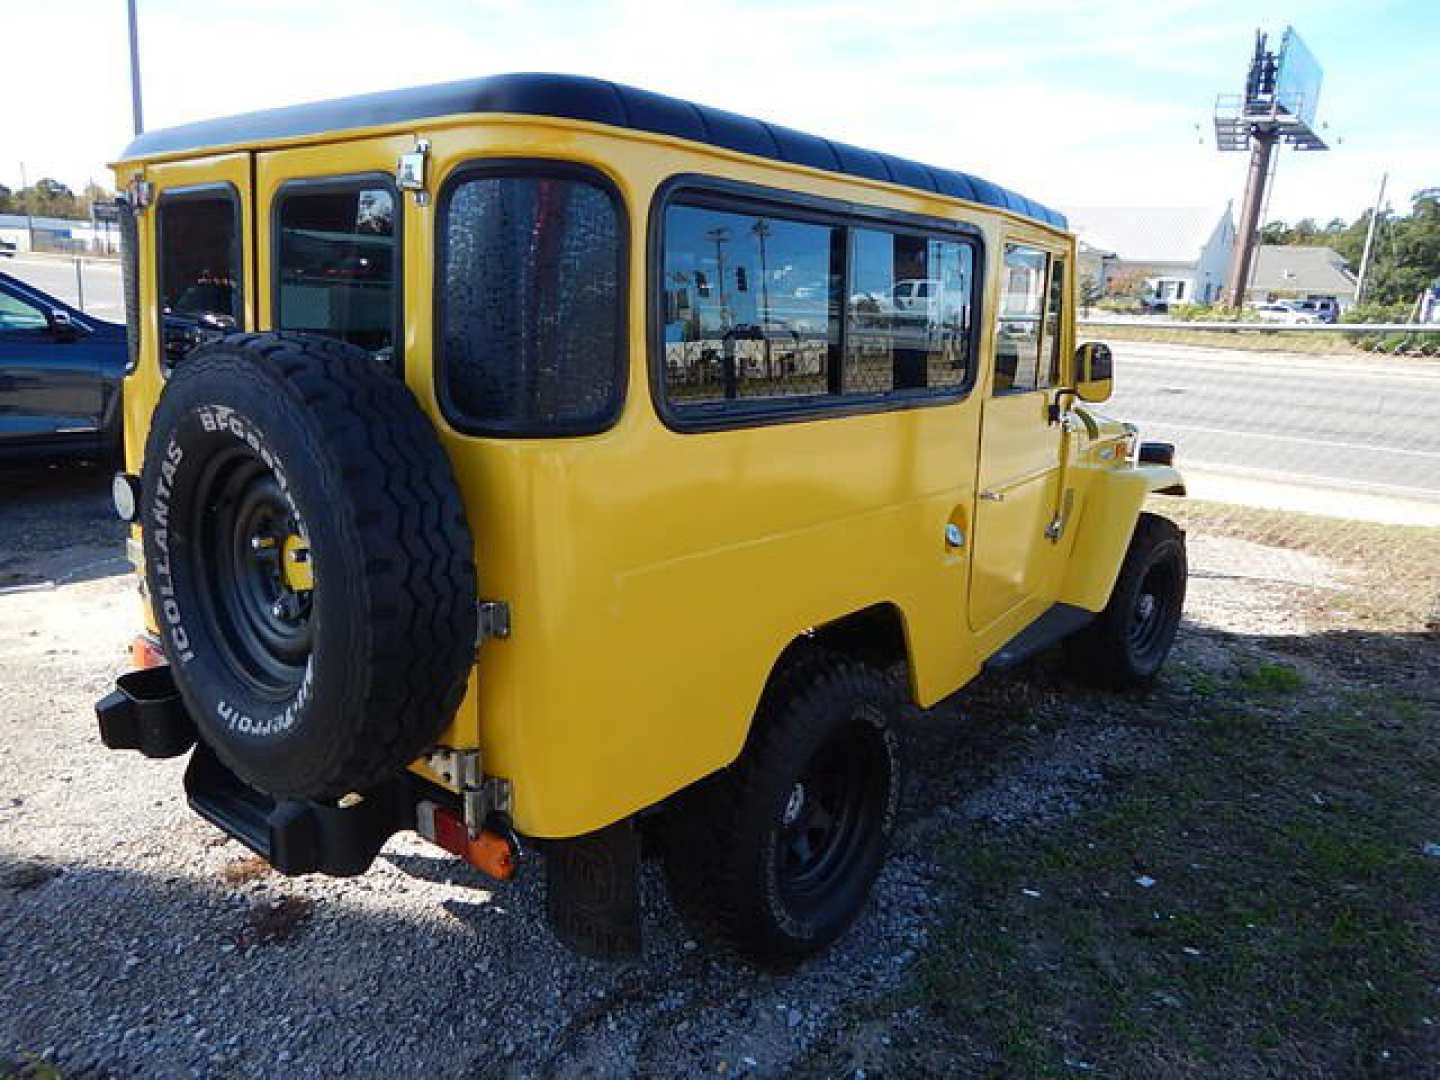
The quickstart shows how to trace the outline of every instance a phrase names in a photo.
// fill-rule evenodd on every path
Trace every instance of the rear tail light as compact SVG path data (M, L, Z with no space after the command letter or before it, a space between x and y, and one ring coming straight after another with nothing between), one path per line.
M417 831L427 839L460 858L477 869L498 880L509 880L514 874L516 863L516 849L513 840L487 828L472 837L461 815L428 799L417 805Z

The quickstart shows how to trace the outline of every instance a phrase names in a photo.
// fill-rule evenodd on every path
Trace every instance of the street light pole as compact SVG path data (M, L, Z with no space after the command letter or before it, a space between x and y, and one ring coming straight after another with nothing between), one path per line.
M143 130L143 117L142 113L136 0L127 0L129 37L132 108L134 135L139 136Z

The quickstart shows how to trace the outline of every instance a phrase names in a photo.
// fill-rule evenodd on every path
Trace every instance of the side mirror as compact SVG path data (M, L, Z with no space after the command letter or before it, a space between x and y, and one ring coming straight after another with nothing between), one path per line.
M1110 399L1113 389L1113 355L1109 345L1097 342L1088 342L1079 346L1075 355L1075 392L1079 400L1090 403L1099 403Z
M80 325L74 322L68 312L62 309L52 309L49 313L49 327L52 333L58 340L67 341L73 341L84 332Z

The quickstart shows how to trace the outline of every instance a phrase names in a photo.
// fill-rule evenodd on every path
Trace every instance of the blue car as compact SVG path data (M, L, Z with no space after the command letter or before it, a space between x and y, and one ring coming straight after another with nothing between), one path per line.
M93 317L7 274L0 273L0 461L25 456L119 456L122 433L121 387L128 355L125 326Z

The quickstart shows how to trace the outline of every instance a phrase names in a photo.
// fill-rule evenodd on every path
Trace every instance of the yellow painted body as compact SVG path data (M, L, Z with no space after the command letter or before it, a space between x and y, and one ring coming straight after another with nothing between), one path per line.
M653 804L736 758L767 678L784 648L807 630L879 603L893 605L903 619L914 699L927 706L967 683L991 655L1058 599L1096 610L1105 604L1145 490L1174 482L1128 463L1116 449L1129 435L1119 424L1101 425L1099 437L1066 433L1047 418L1053 390L991 397L991 363L1003 244L1017 239L1067 259L1073 293L1074 237L996 209L658 136L576 121L485 114L252 147L228 147L209 156L122 162L114 166L121 187L142 176L155 190L226 179L236 185L245 212L246 328L270 329L271 203L279 184L290 179L389 171L419 136L429 140L431 195L457 165L483 157L554 158L591 164L615 181L630 223L628 386L623 413L613 429L594 436L540 439L471 437L450 429L437 406L432 363L435 204L403 196L404 377L438 430L458 476L475 540L481 595L510 603L513 634L483 646L462 707L440 741L448 747L481 749L485 771L513 783L515 827L531 836L562 837L590 831ZM978 379L968 397L949 404L698 434L677 434L660 421L651 394L645 337L648 217L656 186L678 174L697 174L969 223L983 235L985 283ZM128 466L138 472L148 417L159 395L154 213L141 217L142 357L125 388ZM1074 352L1073 305L1067 302L1060 329L1062 357ZM1072 509L1058 543L1044 538L1043 529L1065 504ZM968 541L958 548L946 546L946 523L959 524ZM979 491L1004 488L1004 501L976 501Z

